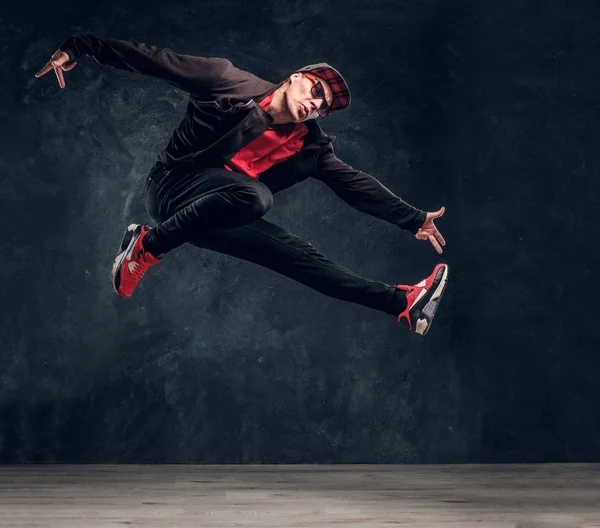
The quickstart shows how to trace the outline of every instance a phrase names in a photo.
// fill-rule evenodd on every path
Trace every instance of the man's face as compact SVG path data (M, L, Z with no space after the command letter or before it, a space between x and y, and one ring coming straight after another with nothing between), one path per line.
M327 104L331 105L333 101L333 97L331 89L327 83L321 78L311 74L305 74L297 72L290 76L290 84L285 94L286 102L293 122L301 122L318 117L318 109L324 101L320 98L315 98L312 94L311 89L318 80L324 87Z

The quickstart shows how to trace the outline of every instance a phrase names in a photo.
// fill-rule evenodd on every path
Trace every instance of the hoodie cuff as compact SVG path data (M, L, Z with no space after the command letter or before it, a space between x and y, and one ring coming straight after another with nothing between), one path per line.
M64 52L69 56L70 60L75 60L79 58L76 52L76 49L73 37L69 37L63 41L63 42L59 47L60 50Z
M412 234L416 234L425 221L427 217L427 213L423 211L419 210L418 211L412 220L408 222L401 226L404 230L410 231Z

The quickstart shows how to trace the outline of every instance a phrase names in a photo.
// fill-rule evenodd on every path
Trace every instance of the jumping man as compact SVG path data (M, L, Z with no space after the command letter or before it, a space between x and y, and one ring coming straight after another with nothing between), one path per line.
M336 157L332 143L334 138L324 133L317 120L348 107L351 98L347 83L338 71L326 63L304 66L276 85L234 66L228 59L185 55L146 44L87 35L67 38L36 77L54 70L61 88L65 87L64 72L72 70L83 55L91 56L100 64L161 79L189 93L189 100L185 116L149 172L145 186L146 208L155 225L131 224L126 230L112 270L113 290L122 297L130 297L145 272L163 259L166 254L185 243L231 255L264 266L329 296L366 306L395 316L411 330L423 336L429 329L447 282L448 266L439 263L430 275L415 285L391 285L366 279L328 259L309 243L263 218L272 205L276 193L311 177L320 180L343 200L358 210L394 224L431 244L440 255L445 242L433 221L444 214L444 208L427 213L410 205L394 194L373 177L348 165Z

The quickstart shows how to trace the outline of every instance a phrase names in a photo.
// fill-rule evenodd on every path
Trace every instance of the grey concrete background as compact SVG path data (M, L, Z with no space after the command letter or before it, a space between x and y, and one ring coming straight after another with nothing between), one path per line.
M597 305L598 228L593 215L598 206L598 114L600 7L585 2L399 1L169 1L33 4L9 0L0 7L0 179L0 248L4 265L0 267L0 462L397 463L600 461ZM88 57L66 76L67 88L61 92L53 76L32 77L66 36L86 33L165 46L182 53L222 57L275 82L302 65L325 60L343 71L354 93L351 107L323 123L341 159L378 177L404 199L425 210L448 209L439 226L448 243L442 260L450 265L450 283L432 329L425 339L410 334L387 315L326 297L253 264L190 247L182 247L149 272L131 300L117 298L110 286L110 268L123 230L130 221L149 221L142 199L142 180L183 114L187 95L160 81L100 66ZM279 194L267 217L310 241L327 255L364 276L392 283L413 283L428 275L439 259L432 247L391 225L355 212L315 180Z

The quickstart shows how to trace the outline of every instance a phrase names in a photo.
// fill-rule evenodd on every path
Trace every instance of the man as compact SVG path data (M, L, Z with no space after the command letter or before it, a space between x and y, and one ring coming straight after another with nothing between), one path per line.
M65 88L64 73L73 69L82 55L91 56L100 64L159 78L189 93L189 101L185 116L150 171L145 188L147 210L157 226L131 224L126 230L112 272L114 290L122 297L130 297L144 273L167 253L185 243L221 252L265 266L327 295L392 314L418 334L424 335L429 329L447 281L448 267L444 264L437 265L430 276L415 285L390 285L365 279L329 260L310 244L262 218L272 205L274 194L310 177L320 180L332 189L339 197L358 210L393 223L410 232L419 240L429 240L440 255L445 241L433 222L444 210L426 213L404 202L371 176L344 163L335 156L331 137L324 133L317 121L350 105L350 93L347 83L338 71L326 63L304 66L276 85L236 67L226 59L189 56L141 43L85 35L67 38L36 77L54 70L61 88Z

